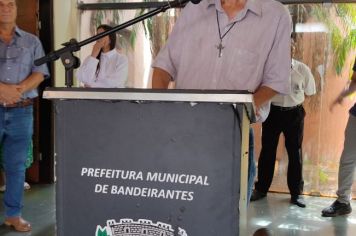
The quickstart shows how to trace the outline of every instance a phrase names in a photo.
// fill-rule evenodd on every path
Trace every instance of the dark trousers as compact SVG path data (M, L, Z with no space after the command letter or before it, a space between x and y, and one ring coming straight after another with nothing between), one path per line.
M298 106L289 110L287 109L272 105L270 113L267 119L262 125L262 147L258 163L258 180L255 185L255 189L263 193L267 193L269 189L273 179L276 156L276 152L280 134L283 133L285 137L285 146L287 150L289 163L288 164L287 181L291 196L295 196L300 195L303 191L304 183L302 173L302 146L305 112L303 106Z

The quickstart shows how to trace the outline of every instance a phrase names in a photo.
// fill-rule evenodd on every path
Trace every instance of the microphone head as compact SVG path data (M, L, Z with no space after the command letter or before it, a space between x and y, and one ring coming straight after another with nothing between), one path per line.
M190 1L194 4L199 4L201 0L192 0Z

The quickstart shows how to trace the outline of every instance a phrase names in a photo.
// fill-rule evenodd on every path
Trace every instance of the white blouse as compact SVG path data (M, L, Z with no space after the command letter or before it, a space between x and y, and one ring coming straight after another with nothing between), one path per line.
M103 88L122 88L126 87L127 80L128 76L128 60L126 56L120 53L115 49L111 50L111 51L101 54L100 59L100 70L97 77L96 75L96 71L99 60L89 55L84 61L81 66L78 70L76 75L78 80L88 87Z

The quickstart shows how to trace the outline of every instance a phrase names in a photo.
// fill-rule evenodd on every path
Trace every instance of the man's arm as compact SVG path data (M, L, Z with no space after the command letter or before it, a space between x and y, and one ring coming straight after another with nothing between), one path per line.
M314 77L310 69L307 65L303 64L304 74L305 83L304 94L307 98L308 97L316 94L316 86Z
M283 8L283 10L276 32L273 44L266 61L263 74L263 78L261 86L255 91L254 98L256 107L259 108L274 96L278 93L285 95L290 93L291 81L290 83L291 61L291 40L290 36L291 28L291 19L289 14L287 10Z
M157 67L155 67L153 71L152 80L152 88L157 89L167 89L170 81L172 80L172 78L170 74L164 70L161 69Z
M263 105L274 97L278 92L266 86L260 86L253 95L254 104L256 109L257 112L261 107Z
M354 71L352 75L351 82L348 88L341 92L338 97L334 100L330 106L330 111L332 111L335 105L340 104L343 102L344 98L350 95L356 91L356 71Z
M44 80L44 77L42 73L38 72L34 72L19 84L20 88L19 92L24 93L26 92L34 89L38 87L40 83Z

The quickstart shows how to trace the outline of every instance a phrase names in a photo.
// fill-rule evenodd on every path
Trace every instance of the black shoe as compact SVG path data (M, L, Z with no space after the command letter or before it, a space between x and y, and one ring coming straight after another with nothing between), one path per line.
M297 207L305 208L306 206L306 205L305 201L303 197L299 195L295 196L292 196L290 202L290 203L299 206Z
M267 194L265 193L263 193L257 190L253 190L252 194L251 195L250 201L256 201L261 199L265 197L266 197Z
M258 230L254 232L253 236L269 236L273 235L273 232L267 228L262 228L258 229Z
M322 210L322 216L325 217L333 217L341 215L345 215L351 213L352 211L352 209L350 203L342 203L336 200L336 201L333 202L332 205Z

